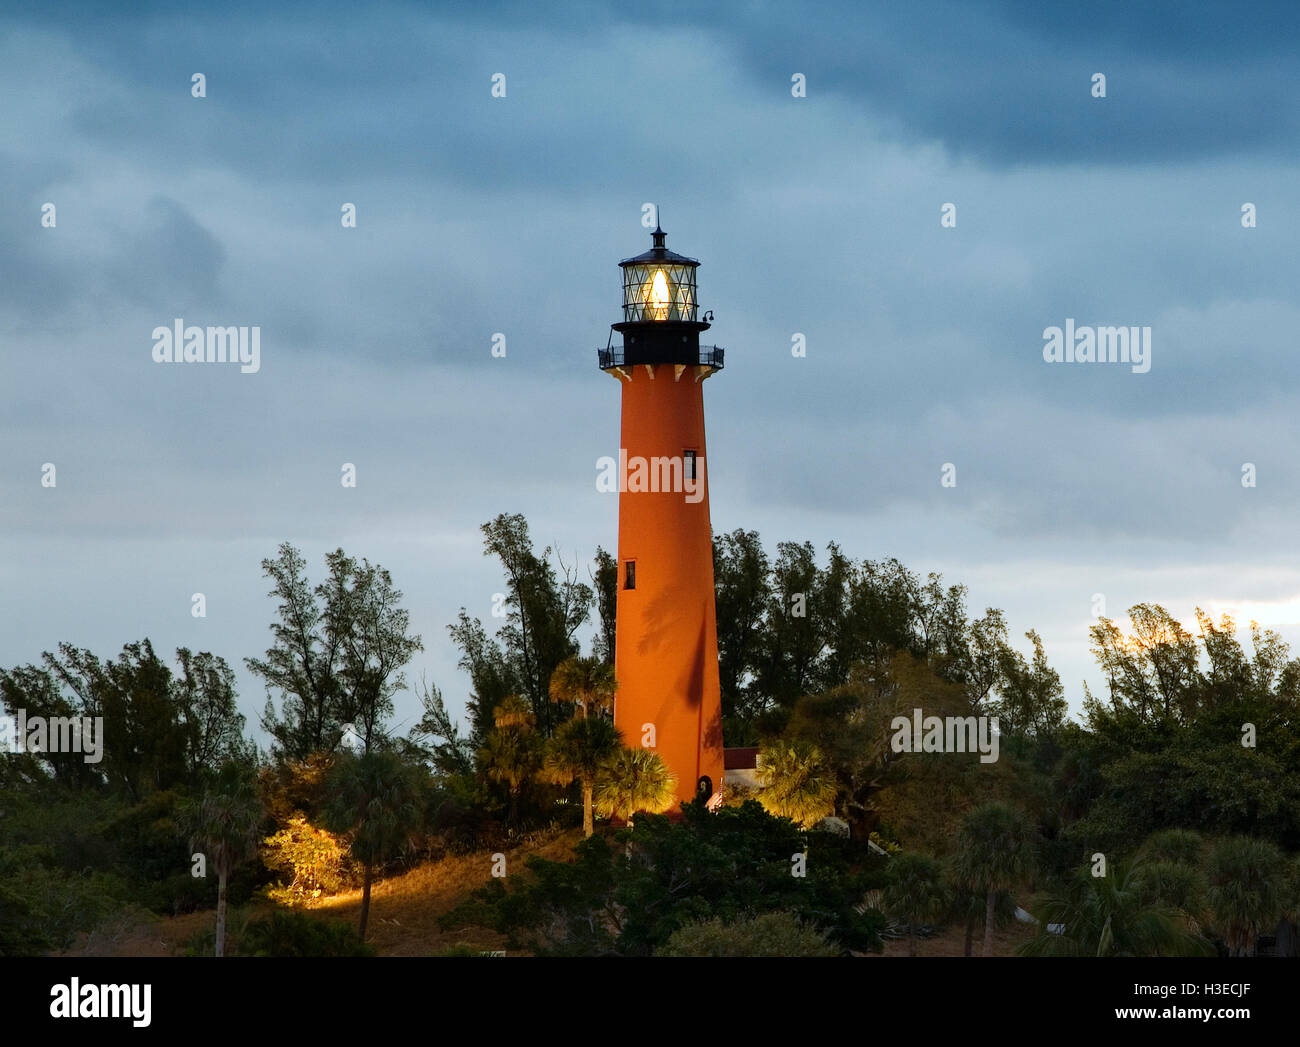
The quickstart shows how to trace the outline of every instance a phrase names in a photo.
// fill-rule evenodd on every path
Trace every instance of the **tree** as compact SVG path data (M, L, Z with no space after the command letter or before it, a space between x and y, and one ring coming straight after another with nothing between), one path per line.
M787 710L813 686L820 657L826 646L814 548L810 543L780 542L777 547L777 557L772 569L770 594L766 608L762 649L756 656L754 690L763 700Z
M360 736L367 752L377 742L383 720L392 713L392 695L406 686L402 668L423 645L419 636L408 636L409 614L399 606L402 593L394 588L388 571L363 559L359 562L338 549L326 555L327 579L312 589L305 574L306 560L287 542L280 545L277 559L262 561L263 572L274 581L270 595L279 599L278 620L271 625L274 641L264 659L245 659L249 669L280 693L282 708L278 716L269 697L263 720L278 756L301 760L313 752L335 751L349 723Z
M1300 684L1300 662L1289 658L1289 648L1275 631L1261 631L1256 623L1250 623L1254 654L1249 659L1235 637L1236 625L1226 614L1216 623L1198 607L1196 611L1200 644L1162 605L1143 603L1128 609L1134 630L1128 636L1106 617L1091 629L1092 650L1108 681L1109 709L1090 696L1084 707L1093 726L1103 726L1108 720L1145 726L1187 724L1210 713L1230 712L1245 702L1295 712ZM1203 670L1200 654L1204 653L1206 666Z
M1271 842L1244 837L1221 839L1211 850L1207 862L1208 902L1217 926L1232 956L1246 956L1253 948L1257 937L1263 930L1276 924L1283 912L1286 870L1282 853Z
M402 667L424 646L419 636L408 636L409 613L399 605L403 594L394 587L388 571L363 559L359 563L338 549L326 556L329 574L322 591L327 632L342 637L338 678L342 686L341 715L360 737L365 751L369 752L379 739L382 722L393 713L393 695L407 687Z
M581 657L574 655L557 665L550 679L549 694L552 701L558 704L575 704L580 711L580 716L585 718L590 711L603 712L612 710L617 685L612 667L595 658Z
M549 741L546 746L545 767L554 781L565 786L576 778L580 781L583 798L583 828L585 836L590 837L594 833L593 800L596 781L611 757L623 747L622 735L605 715L598 714L593 716L573 719L564 724Z
M466 703L471 725L469 740L476 747L481 748L493 726L493 711L507 696L520 694L521 682L510 659L495 640L488 636L480 620L470 618L462 607L458 615L458 621L447 628L460 653L458 667L469 675L472 689Z
M834 811L850 823L855 836L864 840L874 828L879 817L873 808L874 798L891 779L899 757L891 751L889 725L897 710L898 687L887 665L880 672L866 665L858 665L846 683L826 691L801 697L790 719L784 738L811 744L821 751L839 786Z
M488 638L480 622L461 611L458 623L449 628L462 653L461 666L469 671L476 687L476 738L485 734L486 712L507 693L518 693L530 704L542 736L549 736L558 721L549 698L549 683L556 666L579 650L573 635L588 618L593 598L592 588L577 580L576 571L557 557L560 569L559 577L548 560L552 552L548 546L540 555L533 552L526 519L520 514L502 514L482 526L485 555L497 557L506 575L506 620L495 638ZM480 683L491 685L487 693L480 689Z
M609 759L595 785L594 796L596 811L602 818L619 817L631 827L637 812L661 813L672 809L676 803L676 791L677 779L658 754L645 748L620 748Z
M256 853L263 813L251 780L238 765L227 765L212 788L206 791L199 802L188 807L184 816L190 825L189 841L191 848L204 855L206 863L215 869L218 877L215 956L225 956L227 905L227 887L231 873L240 864Z
M224 660L210 653L179 648L176 653L182 672L178 678L159 657L148 639L125 645L116 660L102 660L89 650L61 643L58 655L45 651L43 668L32 665L0 671L0 699L8 709L25 709L28 717L99 718L100 762L87 763L82 752L46 752L39 758L59 784L81 789L103 788L134 801L179 787L198 788L207 769L231 760L249 762L253 751L243 738L244 718L238 713L232 672ZM23 762L30 772L43 779L29 754Z
M474 770L474 748L471 740L462 737L457 723L451 719L439 689L422 678L417 688L417 694L424 709L424 715L410 733L411 741L428 754L437 773L444 775L472 775ZM419 742L424 738L435 740L433 745L423 745Z
M984 894L986 901L985 931L982 955L991 956L997 892L1009 889L1031 874L1035 866L1035 830L1022 813L1004 804L987 803L971 811L963 821L958 836L957 868L959 877L964 884Z
M1194 866L1200 864L1205 844L1200 834L1192 830L1174 828L1153 833L1143 842L1140 852L1143 860L1150 862L1167 862L1180 863Z
M324 812L326 824L332 831L349 834L351 855L363 866L363 891L358 937L365 942L374 867L392 859L408 839L420 816L419 790L411 769L392 753L374 750L358 756L346 754L337 757L327 779L328 798Z
M949 906L949 895L943 880L942 867L935 858L913 852L903 852L892 857L887 870L887 882L882 894L882 903L886 911L906 924L909 941L909 956L916 956L916 925L931 923L942 919Z
M1025 634L1033 646L1034 654L1031 662L1010 646L1003 646L999 654L999 698L990 711L999 717L999 729L1006 735L1018 734L1033 737L1050 737L1064 724L1068 709L1059 675L1048 663L1041 638L1036 631L1030 630Z
M761 650L763 621L770 595L770 566L757 532L739 529L732 533L714 537L713 548L715 595L722 711L724 718L752 719L753 710L747 709L746 686Z
M271 625L274 641L264 660L244 659L250 671L266 680L268 691L273 687L281 691L282 715L277 717L269 698L262 723L284 757L302 759L314 752L333 751L342 733L340 698L341 685L337 678L342 637L327 629L326 619L306 576L306 561L290 543L281 543L277 559L263 559L262 570L274 583L269 595L279 599L278 620Z
M801 831L789 821L772 817L753 800L736 807L724 807L714 813L697 804L684 804L679 822L660 815L637 816L635 857L617 854L601 833L577 842L571 860L547 860L534 855L526 859L527 874L494 879L439 922L445 929L472 921L504 934L512 948L525 948L537 955L653 955L684 925L714 918L731 927L767 913L783 913L833 940L840 949L879 951L883 916L875 909L860 910L864 892L876 882L878 858L865 858L849 842L830 835L804 877L791 876L790 856L801 848ZM723 932L724 948L760 944L740 927L734 936ZM763 949L781 948L763 933Z
M205 652L193 653L183 646L175 651L182 673L175 683L181 720L186 738L185 761L190 780L194 781L209 769L233 761L251 764L254 758L253 746L243 738L245 719L238 711L234 672L224 659Z
M616 651L616 619L618 566L615 557L598 546L595 555L596 571L591 575L596 597L599 627L594 646L596 656L607 665L613 667Z
M823 754L815 745L801 740L771 742L760 749L759 774L762 785L755 797L771 814L789 818L803 828L810 828L821 819L834 813L838 783Z
M512 825L517 821L519 799L525 785L534 778L542 766L544 757L542 742L533 729L535 721L533 714L522 698L513 695L507 697L494 711L495 727L489 732L479 756L488 778L506 786L509 802L508 820Z
M1018 949L1020 956L1192 956L1213 954L1213 949L1183 912L1154 898L1142 861L1111 863L1104 876L1094 876L1091 866L1076 869L1063 890L1050 894L1033 912L1039 923L1039 934Z

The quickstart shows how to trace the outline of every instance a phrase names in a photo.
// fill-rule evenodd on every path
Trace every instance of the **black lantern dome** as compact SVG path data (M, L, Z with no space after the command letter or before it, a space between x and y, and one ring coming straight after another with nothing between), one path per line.
M696 273L700 261L668 250L665 245L666 233L656 225L650 250L619 263L623 273L623 321L610 326L624 336L624 348L611 347L600 351L600 367L607 370L640 364L669 364L703 366L714 370L722 368L723 349L699 346L699 334L711 325L699 319Z

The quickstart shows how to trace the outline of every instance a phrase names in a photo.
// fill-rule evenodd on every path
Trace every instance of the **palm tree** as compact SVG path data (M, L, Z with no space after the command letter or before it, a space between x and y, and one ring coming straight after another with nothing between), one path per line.
M410 835L419 817L418 787L408 766L394 753L373 750L358 757L349 755L339 757L327 778L327 802L323 813L328 826L335 832L347 832L351 837L351 854L363 865L363 892L358 933L363 942L366 935L374 866L392 859Z
M1244 956L1250 952L1259 933L1277 922L1283 912L1286 872L1283 856L1276 846L1267 841L1243 837L1223 839L1212 848L1207 863L1208 890L1207 895L1209 906L1231 955Z
M987 897L983 892L962 881L957 872L958 864L954 859L948 871L947 884L951 892L949 918L962 921L964 929L964 943L963 956L969 957L973 956L973 938L976 927L985 924L987 919ZM995 893L994 918L995 927L1004 926L1014 919L1016 907L1009 891L1003 890Z
M508 695L493 710L494 726L498 729L516 728L522 730L530 730L534 727L536 719L525 700L518 695Z
M907 924L909 943L909 956L916 956L916 925L941 920L949 907L949 894L943 881L941 864L935 859L922 854L905 852L894 856L890 861L887 873L887 882L882 894L882 903L887 912Z
M772 814L790 819L805 829L833 813L838 787L835 777L818 747L804 740L774 742L764 746L760 754L759 764L762 785L755 797Z
M1155 862L1174 862L1192 866L1199 866L1204 848L1204 841L1200 834L1192 830L1175 828L1154 832L1145 840L1140 850L1143 859Z
M583 799L583 830L586 837L592 836L594 831L593 796L596 781L603 766L611 756L622 748L622 735L608 718L602 715L573 719L562 725L546 746L545 767L548 774L557 784L566 785L577 777L581 784Z
M1199 928L1199 922L1205 911L1206 878L1197 866L1180 861L1162 860L1149 861L1140 859L1137 870L1144 891L1150 901L1181 911L1187 918Z
M1062 891L1050 895L1033 911L1040 927L1038 935L1018 948L1020 956L1186 956L1211 955L1215 951L1184 912L1153 897L1150 867L1140 861L1112 863L1105 876L1093 876L1091 866L1077 870Z
M250 781L228 767L217 786L205 792L200 803L188 807L187 818L191 827L189 841L192 849L203 854L217 872L218 884L215 955L222 958L225 954L227 911L227 886L232 871L254 854L257 846L263 810Z
M617 687L613 667L595 658L573 656L558 664L551 677L549 691L551 700L558 703L572 703L578 706L581 718L586 718L590 711L612 711L615 692Z
M643 748L622 748L609 757L595 786L594 797L596 812L603 818L616 817L623 818L631 829L634 815L639 812L660 813L671 809L676 803L676 775L672 773L659 755Z
M489 778L506 786L509 799L508 822L512 825L517 821L519 800L525 784L533 778L542 767L543 759L542 744L533 731L534 717L524 700L515 694L504 699L493 711L495 729L488 733L479 757Z
M959 831L956 864L959 878L963 884L983 894L985 899L985 929L982 956L991 956L997 896L1031 874L1035 866L1035 829L1021 812L1003 804L989 802L973 810L965 818Z

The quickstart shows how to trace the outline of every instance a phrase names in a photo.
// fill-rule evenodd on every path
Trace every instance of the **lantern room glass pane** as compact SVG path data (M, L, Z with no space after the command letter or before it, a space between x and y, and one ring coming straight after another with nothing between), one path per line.
M694 266L679 264L657 264L651 263L624 266L624 293L623 304L625 321L694 321L697 317L697 298Z

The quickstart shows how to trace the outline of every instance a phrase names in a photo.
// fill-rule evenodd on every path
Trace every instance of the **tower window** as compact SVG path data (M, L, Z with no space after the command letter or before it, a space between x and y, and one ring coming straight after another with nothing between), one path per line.
M696 480L696 456L697 452L694 450L685 450L683 453L683 463L684 467L683 472L685 480Z
M625 564L624 588L628 590L634 590L636 587L636 562L633 560L627 560Z

